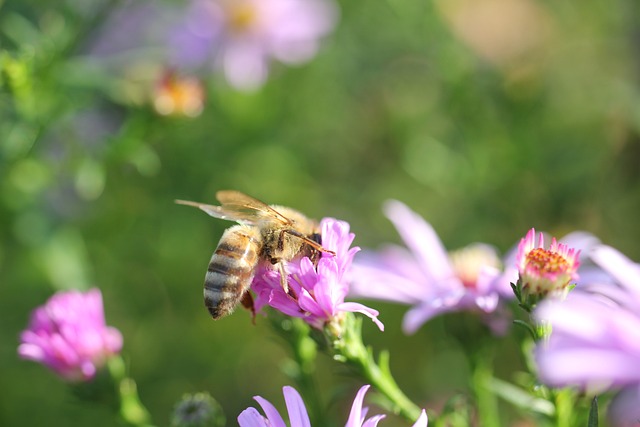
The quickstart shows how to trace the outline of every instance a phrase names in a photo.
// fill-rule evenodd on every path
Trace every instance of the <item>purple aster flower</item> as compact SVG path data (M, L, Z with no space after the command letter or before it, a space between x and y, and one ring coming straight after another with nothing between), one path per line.
M307 61L314 56L318 49L320 39L333 28L336 18L335 5L329 0L193 0L183 22L171 35L171 43L174 53L174 66L197 67L209 62L223 71L230 84L238 89L252 90L262 85L266 81L270 61L274 59L287 64L298 64Z
M575 386L585 390L597 391L608 388L640 383L640 296L640 266L609 246L601 245L591 251L590 258L602 271L598 274L589 274L564 300L544 300L533 314L538 322L548 323L551 328L551 336L538 344L535 355L541 380L546 384L557 387Z
M77 291L60 292L51 297L44 306L39 307L32 312L28 329L22 332L18 353L22 358L37 361L47 366L66 380L75 381L84 381L92 379L99 368L103 366L107 358L118 353L122 346L122 336L116 328L106 326L103 309L101 290L93 289L84 293Z
M450 254L446 250L431 225L401 202L393 200L387 202L384 207L385 214L393 223L408 249L391 244L377 253L365 253L355 262L351 272L352 279L351 296L385 300L412 305L404 319L403 328L406 333L412 333L431 318L442 313L463 310L477 310L483 313L493 313L498 309L500 297L508 298L512 296L508 280L503 279L499 268L501 263L495 249L488 245L477 243Z
M545 296L549 294L564 297L568 291L568 287L572 281L576 281L578 277L577 271L580 264L579 257L580 251L558 242L553 237L549 249L544 249L544 238L542 233L539 234L538 244L535 243L535 229L532 228L520 242L516 257L516 263L519 273L519 277L523 291L527 294Z
M255 306L256 312L267 304L287 315L302 318L313 327L321 329L326 325L341 320L343 312L359 312L371 318L380 329L384 329L383 325L377 318L379 312L356 302L344 302L349 289L347 277L354 255L361 249L357 247L350 247L355 235L349 232L349 223L331 218L326 218L321 221L322 246L327 249L333 251L336 256L325 253L315 266L307 256L286 265L287 273L288 293L282 288L279 271L270 269L262 269L253 280L252 288L256 295Z
M262 408L266 416L262 416L255 408L251 407L246 409L238 416L238 420L240 427L286 427L287 425L276 409L271 403L259 396L255 396L254 398ZM302 398L294 388L285 385L283 392L290 422L290 427L309 427L311 426L308 414ZM365 384L358 392L354 401L347 421L344 427L376 427L379 421L383 419L386 415L377 415L366 419L368 408L363 408L364 397L370 386ZM428 419L425 411L423 409L421 415L412 427L427 427Z

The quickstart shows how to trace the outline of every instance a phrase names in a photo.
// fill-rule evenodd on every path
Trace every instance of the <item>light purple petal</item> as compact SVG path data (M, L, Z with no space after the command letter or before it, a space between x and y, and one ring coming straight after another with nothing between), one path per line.
M362 427L376 427L380 421L386 417L387 416L383 414L379 414L369 418L363 422Z
M268 425L271 427L287 427L283 419L274 406L270 402L263 398L259 396L254 396L254 400L256 400L262 408L268 420Z
M240 413L240 414L237 418L238 423L240 427L271 427L267 422L267 421L254 407L249 407Z
M573 346L569 348L550 349L546 352L542 346L536 354L536 361L538 365L542 381L549 385L562 387L569 385L579 386L584 388L636 383L640 382L640 366L637 355L629 354L613 349L601 349L590 346Z
M428 417L424 408L421 412L421 414L418 419L413 425L413 427L427 427L428 423Z
M309 417L304 403L298 392L293 388L289 386L283 387L283 392L287 409L288 410L291 427L311 427Z
M591 257L597 264L603 268L617 280L626 288L640 296L640 266L632 261L615 249L605 245L601 245L593 250Z
M425 275L433 280L439 280L453 277L454 273L446 251L442 243L431 225L401 202L392 200L385 203L384 211L388 218L391 220L407 246L413 253L423 268Z
M366 394L370 387L370 385L364 385L359 389L353 402L351 410L347 421L344 427L361 427L363 419L362 409L364 398Z
M402 329L407 334L414 334L422 325L433 317L443 313L459 309L458 304L464 296L464 290L457 290L459 291L440 297L435 297L431 300L415 306L408 311L404 316Z
M265 83L268 73L268 66L266 54L263 50L261 46L257 46L248 40L236 40L233 44L229 46L224 50L221 60L225 75L231 85L242 90L252 91L257 89Z

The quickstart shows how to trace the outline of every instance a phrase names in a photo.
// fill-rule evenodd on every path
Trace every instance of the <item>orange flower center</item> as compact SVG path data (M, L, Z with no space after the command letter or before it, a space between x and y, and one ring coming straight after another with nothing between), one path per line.
M557 253L541 248L535 248L526 255L527 266L533 268L539 272L545 274L557 274L566 272L570 266L568 261L562 256Z

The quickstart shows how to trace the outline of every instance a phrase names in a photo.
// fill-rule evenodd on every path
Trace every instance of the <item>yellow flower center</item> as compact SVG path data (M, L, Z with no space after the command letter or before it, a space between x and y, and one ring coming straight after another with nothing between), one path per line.
M475 244L450 252L449 257L455 274L467 289L475 289L481 272L483 268L488 267L499 268L501 263L494 251L483 245Z
M244 31L251 27L257 20L257 13L254 7L249 4L245 3L243 4L233 5L229 11L229 24L231 29L235 31L240 32Z

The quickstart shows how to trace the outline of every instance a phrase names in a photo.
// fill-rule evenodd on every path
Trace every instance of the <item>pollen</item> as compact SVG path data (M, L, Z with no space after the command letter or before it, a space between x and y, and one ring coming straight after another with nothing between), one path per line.
M528 268L531 268L537 271L541 274L546 275L561 274L566 272L570 267L570 263L560 254L541 248L535 248L526 255L526 263Z

